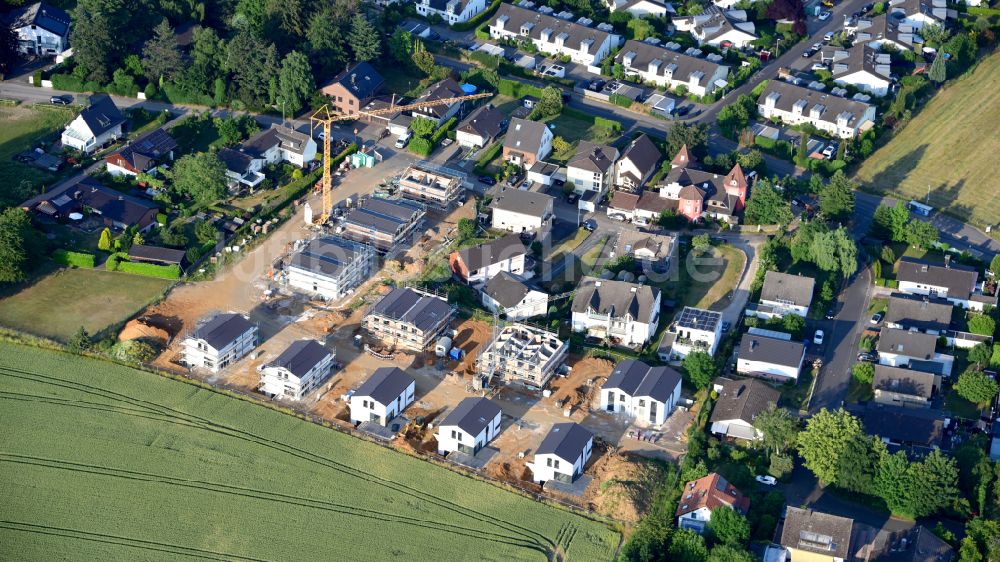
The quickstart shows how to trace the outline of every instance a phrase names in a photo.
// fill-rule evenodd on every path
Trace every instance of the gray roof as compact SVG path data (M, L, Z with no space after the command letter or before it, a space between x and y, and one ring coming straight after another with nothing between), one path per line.
M853 519L846 518L811 510L788 506L780 542L784 546L804 551L847 560L849 554L853 525Z
M346 221L369 229L388 234L394 235L417 215L424 211L417 204L401 200L393 200L373 197L362 200L347 216Z
M98 136L108 131L125 122L125 117L108 95L104 94L95 94L90 97L90 105L81 111L80 115L94 136Z
M411 384L415 383L415 379L410 375L397 367L382 367L375 370L371 376L356 390L355 396L363 396L370 397L381 404L386 405L401 395Z
M593 438L593 433L581 425L572 422L555 424L538 447L535 455L548 454L553 454L563 460L572 463L584 453L587 445Z
M181 265L185 257L185 251L183 250L140 244L133 244L130 248L128 254L131 259L160 262L164 263Z
M629 160L644 176L655 172L657 165L662 157L660 150L645 134L640 134L626 147L621 156L620 161Z
M542 137L547 129L546 124L536 121L531 121L514 117L516 118L512 118L504 139L504 147L526 153L537 154L542 144Z
M14 29L34 25L60 36L66 36L69 30L71 18L68 13L45 2L38 2L20 7L5 15L4 20Z
M380 90L384 83L384 79L375 69L372 65L366 62L360 62L355 65L346 69L334 77L332 80L322 87L323 89L335 83L338 83L348 90L357 98L363 100L372 97Z
M946 287L950 298L967 299L974 290L978 279L978 274L974 269L959 265L938 265L925 261L908 258L902 258L899 263L896 279L900 282L910 282L924 285Z
M332 353L329 350L315 340L308 339L293 341L270 365L283 368L287 370L298 377L302 377Z
M939 331L946 330L950 324L954 306L948 300L918 295L911 295L900 293L894 293L889 297L888 308L884 318L887 323L898 324L906 329L913 328Z
M757 379L747 379L745 380L731 380L724 383L711 415L710 422L734 420L739 419L752 425L757 415L769 409L772 404L777 404L780 398L780 391Z
M564 45L579 50L584 41L593 41L588 51L593 52L608 39L610 33L591 27L587 27L572 20L567 20L506 3L503 3L490 22L490 27L495 27L499 20L503 20L503 29L521 35L523 30L534 40L541 40L543 31L547 30L551 31L548 41L553 42L561 35L565 35Z
M767 271L765 278L760 299L782 303L789 303L794 305L807 307L811 304L815 283L814 278L773 271Z
M366 254L365 249L361 244L332 236L323 236L310 241L298 252L294 254L289 266L311 271L331 277L339 276L343 271L358 259L363 259Z
M502 271L490 279L483 288L483 291L495 301L505 308L510 308L519 304L532 289L519 278L505 271Z
M476 436L486 428L501 411L500 407L488 399L480 397L470 397L462 400L448 415L440 424L440 426L456 426L472 436Z
M763 106L770 95L775 97L774 107L780 111L791 112L793 107L801 101L805 103L802 114L808 116L814 108L821 111L818 120L836 124L839 116L843 114L848 117L847 124L851 127L857 127L861 125L861 119L872 105L866 103L845 98L828 93L814 90L779 80L770 80L758 99L758 105Z
M452 310L447 301L442 298L421 293L409 288L395 288L376 303L368 313L382 315L414 326L420 330L424 330L432 328L451 316Z
M518 234L510 234L503 237L468 248L461 250L457 252L464 264L472 271L479 270L489 265L527 254Z
M874 368L874 378L872 386L875 390L921 397L927 399L931 398L937 377L932 373L877 364Z
M153 221L159 208L150 201L130 196L103 185L91 177L86 177L77 183L65 182L61 186L39 194L21 204L21 208L65 216L69 213L87 207L96 211L104 218L129 225L136 225L143 228Z
M744 334L741 340L738 355L740 359L762 362L775 365L794 367L800 366L805 349L804 343L750 334Z
M575 155L568 163L568 167L576 168L603 174L610 170L614 165L618 156L618 152L615 148L603 145L599 145L586 141L580 141L577 148Z
M912 357L916 359L929 360L934 357L937 340L937 336L894 328L883 328L880 333L877 348L880 353L890 353Z
M954 549L925 526L919 525L911 530L894 534L895 539L889 545L890 549L881 553L877 559L882 562L951 562L955 557ZM905 547L899 538L908 538Z
M492 208L531 216L544 217L552 208L555 198L545 194L511 188L504 191L495 197L491 205Z
M463 96L464 92L458 82L449 77L433 84L423 91L421 95L415 100L415 103L435 101ZM419 114L432 115L437 118L443 117L448 111L452 104L425 107L414 111L415 114Z
M193 337L203 340L214 349L218 350L224 348L250 329L255 327L245 316L234 313L224 313L218 315L194 331Z
M645 73L650 71L650 63L655 61L655 68L651 72L655 75L690 83L692 77L696 78L695 84L704 85L722 69L722 78L728 75L729 67L715 63L704 58L695 57L657 45L629 39L619 51L614 61L622 64L628 54L632 54L630 66L625 68L627 73L631 68Z
M582 277L572 303L572 312L585 313L589 308L600 314L609 314L615 317L622 317L627 314L637 321L645 323L649 323L656 311L657 301L660 292L658 288L622 281L604 280L592 277Z
M603 385L603 389L617 389L631 396L647 396L661 402L666 402L674 392L681 381L681 375L675 370L666 366L651 366L639 360L626 360L619 363Z
M259 158L268 150L276 146L295 154L301 155L305 153L306 147L311 140L309 135L284 126L273 125L268 129L263 131L241 144L241 150Z
M840 77L864 71L883 79L889 80L889 53L883 53L864 44L857 44L846 51L847 57L835 57L833 61L832 73L835 80Z
M896 443L909 444L928 447L939 446L943 437L944 419L948 415L940 410L925 408L908 408L869 402L867 407L860 411L861 420L867 433L878 436Z
M485 139L492 139L498 136L502 132L506 119L505 115L491 105L485 105L471 113L459 126L457 130L470 134L477 135Z
M224 147L218 151L217 155L229 171L241 175L246 174L255 158L249 154L228 147Z

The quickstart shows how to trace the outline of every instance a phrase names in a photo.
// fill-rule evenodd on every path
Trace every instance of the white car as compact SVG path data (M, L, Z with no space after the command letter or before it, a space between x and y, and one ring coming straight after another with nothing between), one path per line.
M815 335L814 333L813 343L817 345L822 345L824 341L824 337L825 335L823 330L816 330Z
M823 41L825 42L829 42L833 39L834 35L834 32L830 31L831 32L826 32L823 37Z
M754 478L758 482L769 486L773 486L777 483L776 479L772 476L764 475L759 475Z
M818 19L821 21L825 21L829 19L831 17L832 13L829 11L823 11L818 15Z
M813 71L824 70L828 70L828 66L824 63L818 62L812 64L811 69Z
M395 148L400 149L405 148L409 141L412 136L411 132L407 131L407 132L400 136L395 143Z

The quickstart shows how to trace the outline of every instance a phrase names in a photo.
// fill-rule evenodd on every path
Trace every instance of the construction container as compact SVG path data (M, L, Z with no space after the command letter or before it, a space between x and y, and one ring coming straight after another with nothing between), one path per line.
M448 356L450 351L452 350L452 339L446 336L441 336L437 341L435 348L435 355L442 358Z
M456 347L452 347L448 355L451 359L456 360L461 360L465 356L465 352L460 348Z

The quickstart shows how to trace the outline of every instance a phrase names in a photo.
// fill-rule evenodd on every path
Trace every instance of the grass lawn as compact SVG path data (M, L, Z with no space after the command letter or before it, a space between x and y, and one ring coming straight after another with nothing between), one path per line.
M394 93L398 96L402 96L410 98L414 98L420 95L430 82L426 75L411 67L398 65L391 68L377 68L385 80L384 90L390 94Z
M0 323L5 326L33 334L64 341L74 334L82 324L92 335L126 318L162 294L171 281L148 277L96 270L64 269L49 274L17 293L0 300Z
M888 298L876 297L871 300L868 310L868 313L873 315L876 313L885 313L888 307Z
M715 247L721 262L713 265L696 265L698 279L694 279L687 263L682 261L679 268L681 286L685 288L684 296L678 307L688 306L716 310L722 310L729 302L723 298L736 288L745 265L745 255L732 246L725 245Z
M608 144L620 138L620 134L614 133L605 127L598 125L593 117L579 112L564 110L563 113L546 121L551 126L556 126L552 131L555 136L560 137L570 143L570 149L559 152L553 152L549 159L555 162L565 163L575 154L576 145L582 140L588 141L599 144Z
M75 109L53 106L38 106L22 105L14 107L0 107L0 122L4 123L0 130L0 185L5 186L0 191L0 205L8 206L17 204L34 193L34 189L43 184L51 183L56 178L55 174L30 165L13 160L14 155L32 149L42 140L58 131L75 117ZM23 192L17 188L24 180L32 184L33 190Z
M563 241L553 248L549 261L557 259L563 255L574 250L588 238L591 233L585 229L580 228L575 231L574 236Z
M966 419L975 420L979 418L979 410L976 405L960 396L953 390L949 390L944 397L944 409L952 413L957 417Z
M221 147L222 143L219 133L212 119L202 119L192 116L182 121L170 129L170 134L174 137L180 148L180 152L186 154L206 151L211 147Z
M0 538L8 558L20 560L47 559L56 551L64 560L177 560L199 558L222 560L348 560L364 551L364 560L554 560L592 561L612 559L622 536L605 525L383 447L210 389L89 358L6 343L0 345L0 424L20 430L6 434L0 461L0 486L4 492L4 518Z
M929 204L980 226L995 222L1000 213L1000 193L995 189L993 156L1000 148L1000 137L995 133L1000 124L1000 90L996 86L996 77L1000 72L1000 54L994 54L980 62L975 71L944 88L924 108L897 136L867 159L856 174L858 180L875 191L923 201L930 191Z

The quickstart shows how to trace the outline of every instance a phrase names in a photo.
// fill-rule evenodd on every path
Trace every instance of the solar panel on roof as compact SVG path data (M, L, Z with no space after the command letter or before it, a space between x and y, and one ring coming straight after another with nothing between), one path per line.
M684 327L701 330L712 331L721 318L721 313L706 310L687 307L683 310L679 319L678 324Z

